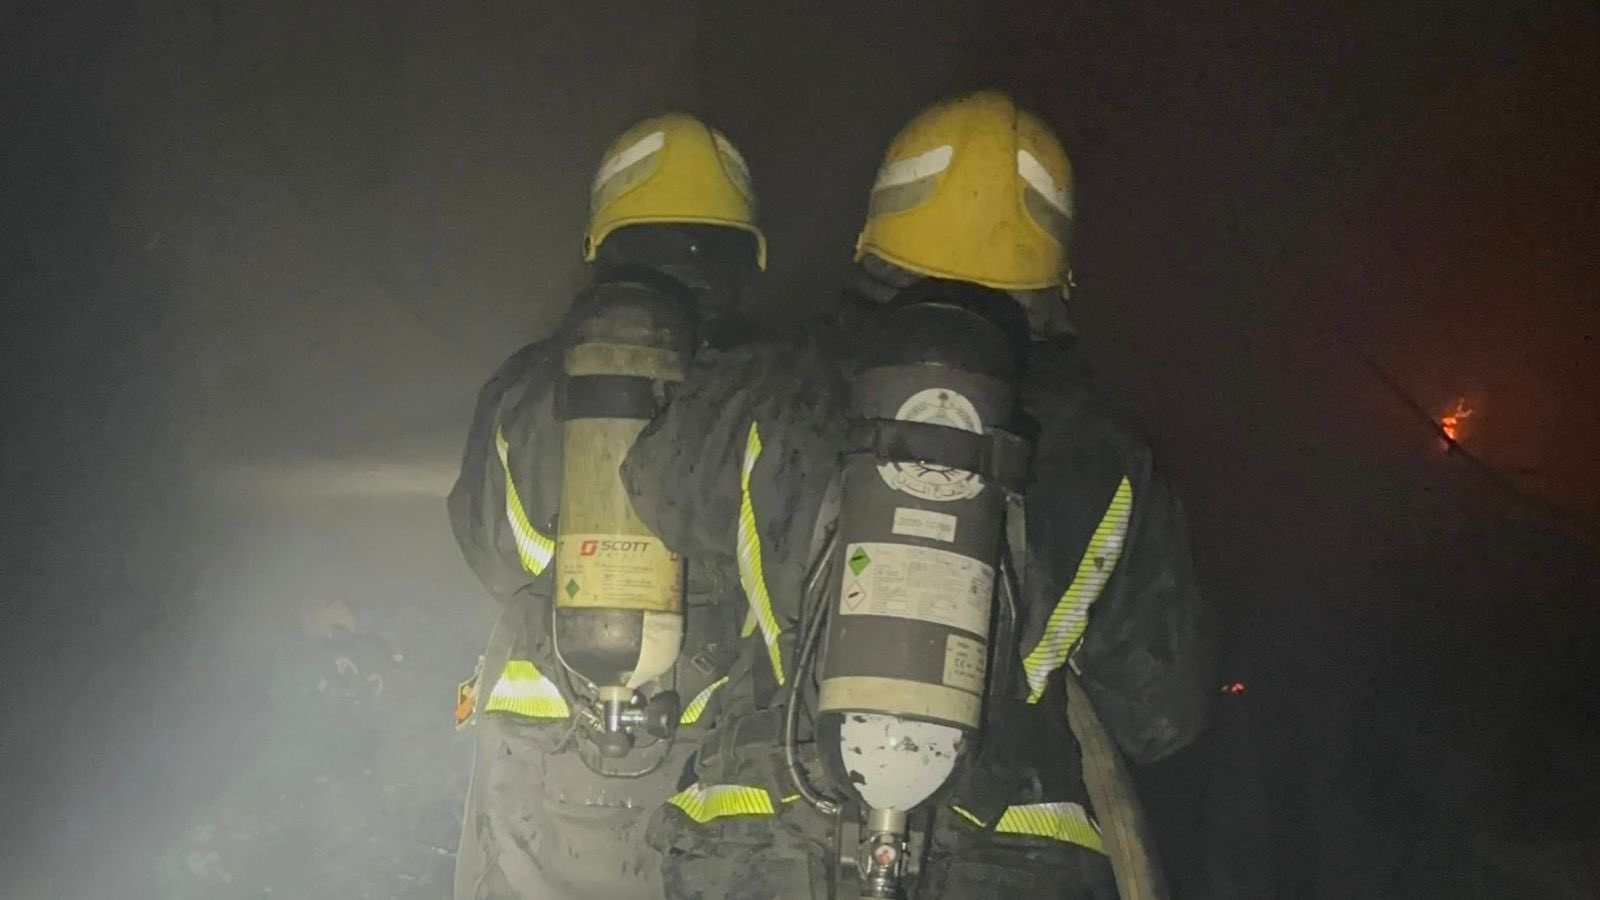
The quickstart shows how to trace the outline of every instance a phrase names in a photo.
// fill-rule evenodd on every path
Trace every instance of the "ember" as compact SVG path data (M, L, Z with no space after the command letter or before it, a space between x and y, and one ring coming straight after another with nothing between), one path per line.
M1452 442L1458 442L1462 440L1464 429L1464 423L1471 418L1473 411L1466 403L1465 398L1458 398L1453 408L1442 416L1439 421L1440 427L1446 437Z

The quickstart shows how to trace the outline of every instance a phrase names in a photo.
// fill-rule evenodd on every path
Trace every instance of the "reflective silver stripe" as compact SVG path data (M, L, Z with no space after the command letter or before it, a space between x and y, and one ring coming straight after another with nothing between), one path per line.
M664 147L666 140L664 131L655 131L644 136L628 147L621 150L604 161L596 173L591 186L591 194L598 194L606 183L620 172L660 151Z
M779 642L780 630L765 583L759 530L750 489L751 474L762 451L762 445L756 423L752 422L748 434L741 472L741 503L739 516L737 553L740 578L750 609L743 631L743 636L749 636L756 626L760 629L777 683L782 686L785 682Z
M716 148L722 159L729 178L748 202L754 198L748 166L743 156L736 146L719 131L713 129L712 134Z
M954 152L952 145L942 145L916 155L885 163L878 172L872 189L876 191L918 181L940 173L949 168Z
M1051 173L1027 150L1019 149L1017 153L1017 169L1020 176L1052 207L1069 220L1073 218L1072 198L1066 186L1057 185Z
M553 540L533 527L526 513L515 484L509 461L509 445L501 430L497 425L495 437L496 450L504 472L505 512L523 568L532 575L538 576L547 568L553 558L555 546Z
M1028 703L1037 703L1043 695L1050 675L1067 662L1071 652L1078 644L1087 626L1090 608L1109 580L1122 553L1132 509L1133 495L1130 480L1124 476L1087 546L1073 579L1051 613L1039 642L1023 660L1024 673L1030 689Z

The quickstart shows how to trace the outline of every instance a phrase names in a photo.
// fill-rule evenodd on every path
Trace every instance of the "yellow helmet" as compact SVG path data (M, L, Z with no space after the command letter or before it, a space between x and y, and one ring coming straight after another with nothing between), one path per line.
M988 90L942 102L917 115L892 141L873 185L866 222L857 241L856 260L871 255L917 274L976 283L1003 290L1020 291L1064 287L1068 279L1068 250L1073 211L1071 166L1060 140L1034 115L1018 108L1007 94Z
M595 260L600 243L617 228L639 224L700 224L733 227L751 233L756 238L758 267L766 268L766 241L755 220L755 201L747 165L736 147L723 134L688 114L671 113L642 121L621 135L607 150L591 186L591 214L585 235L584 260Z

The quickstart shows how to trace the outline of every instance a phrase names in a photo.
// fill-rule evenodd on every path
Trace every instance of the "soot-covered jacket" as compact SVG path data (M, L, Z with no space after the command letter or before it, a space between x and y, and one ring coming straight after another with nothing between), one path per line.
M1067 350L1042 343L1034 346L1020 400L1041 425L1027 505L1027 566L1020 615L1015 711L988 740L996 768L1043 783L1046 795L1081 795L1075 744L1066 728L1061 667L1071 662L1119 745L1136 761L1158 760L1193 740L1205 723L1210 681L1209 647L1180 504L1155 470L1146 447L1097 408ZM702 728L725 732L793 677L795 635L819 508L844 444L847 387L841 369L843 337L825 328L804 338L701 352L666 410L641 434L622 471L640 517L689 561L689 638L684 651L692 667L683 695ZM453 530L468 562L491 593L505 603L522 596L535 611L548 605L561 468L561 432L554 410L560 346L549 341L530 346L508 360L483 389L450 507ZM537 666L528 684L511 684L500 710L562 714L566 704L548 702L555 662L541 616L534 612L516 654Z
M1073 665L1111 734L1131 758L1145 763L1169 755L1197 737L1207 719L1211 659L1181 505L1154 467L1147 447L1099 410L1067 348L1042 342L1033 346L1020 402L1040 424L1032 483L1026 494L1027 558L1015 684L997 729L985 738L987 774L975 774L968 805L999 809L1027 801L1085 801L1075 743L1066 724L1063 666ZM661 415L641 434L622 469L637 512L676 552L736 568L744 598L743 650L726 691L723 732L742 716L754 717L779 686L792 682L805 576L814 554L817 518L845 445L847 385L843 372L844 336L824 327L801 339L751 345L706 356ZM703 783L747 782L765 767L730 763L725 753L706 753L698 776ZM748 729L760 741L773 733L769 727Z

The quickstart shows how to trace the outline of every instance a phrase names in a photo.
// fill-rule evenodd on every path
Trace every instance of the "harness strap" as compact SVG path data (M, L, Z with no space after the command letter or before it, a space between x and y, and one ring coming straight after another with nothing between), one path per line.
M868 455L885 462L919 462L969 471L1013 491L1024 491L1031 476L1032 442L1018 433L997 428L979 434L938 424L889 419L859 419L849 422L846 455Z

